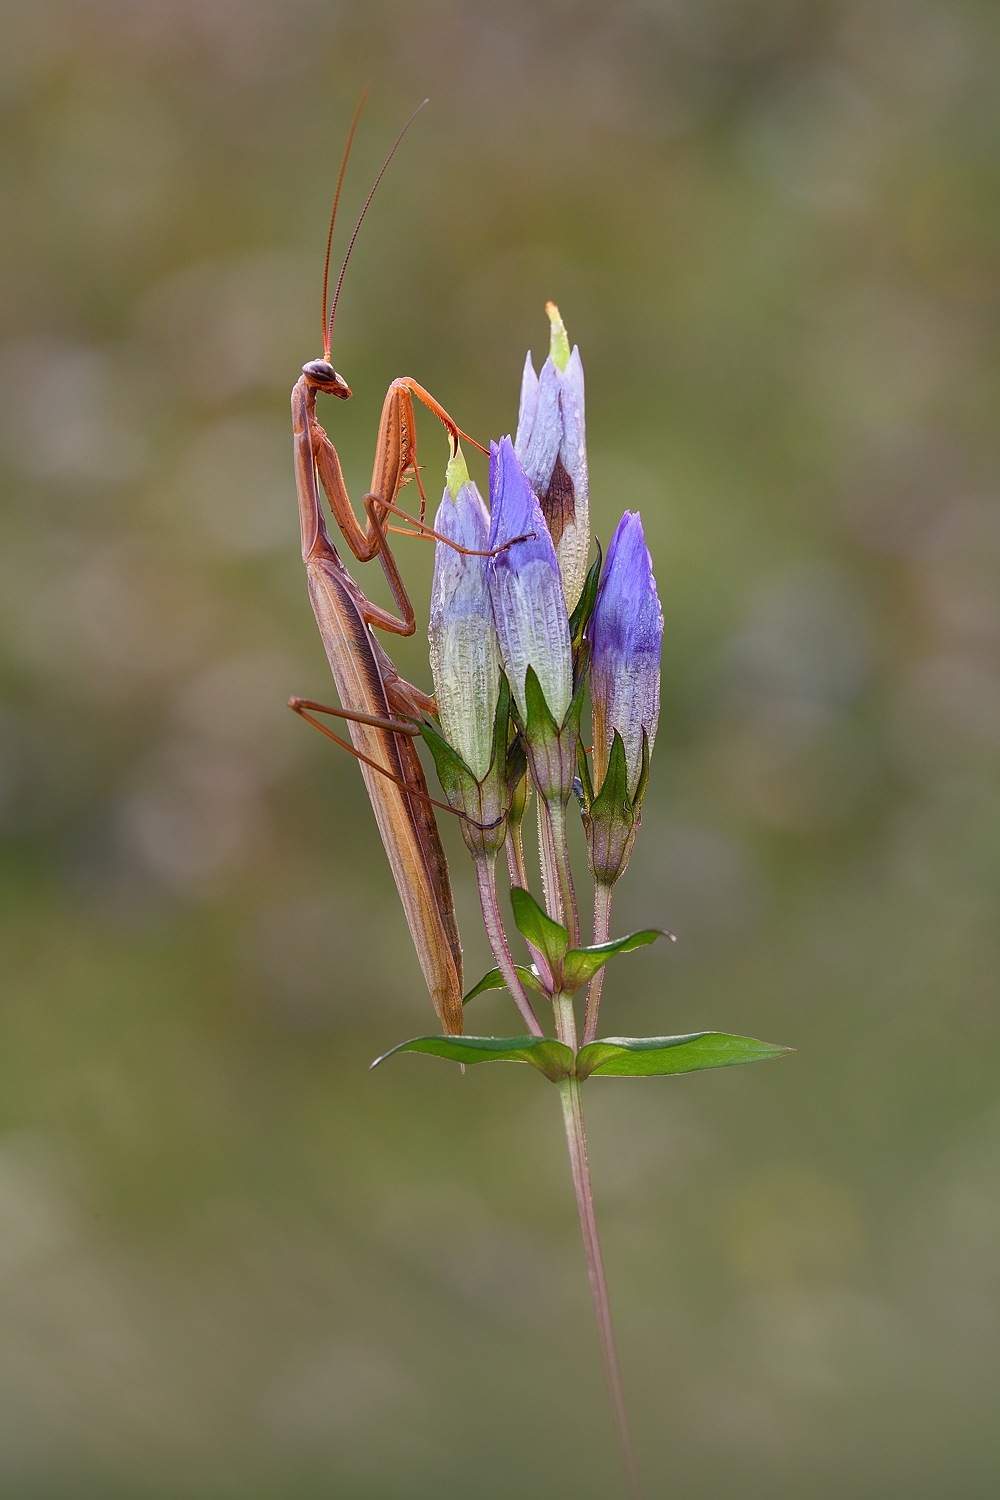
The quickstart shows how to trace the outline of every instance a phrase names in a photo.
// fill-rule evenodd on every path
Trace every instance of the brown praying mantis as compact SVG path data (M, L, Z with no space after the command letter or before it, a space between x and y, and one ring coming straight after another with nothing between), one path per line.
M433 809L445 805L430 798L413 739L420 732L413 720L436 709L434 699L401 678L371 629L405 636L415 632L415 614L387 539L387 515L403 516L410 524L405 533L448 541L424 523L426 502L417 465L414 396L447 427L454 455L463 434L442 406L414 380L406 376L392 381L382 408L370 488L362 499L367 523L363 528L354 512L335 447L315 414L319 391L346 401L352 392L329 361L333 324L346 266L363 219L382 176L418 109L400 132L375 181L350 240L328 318L327 297L331 245L341 186L364 95L349 130L331 215L323 282L323 356L304 365L291 397L295 473L302 546L311 603L340 700L339 708L293 697L289 706L357 757L425 979L444 1032L460 1035L463 1028L462 955L448 868ZM320 502L321 486L345 542L358 562L380 560L399 614L395 615L368 600L343 563L328 533ZM415 477L421 498L419 520L396 504L399 492L410 477ZM351 746L311 716L316 711L348 720Z

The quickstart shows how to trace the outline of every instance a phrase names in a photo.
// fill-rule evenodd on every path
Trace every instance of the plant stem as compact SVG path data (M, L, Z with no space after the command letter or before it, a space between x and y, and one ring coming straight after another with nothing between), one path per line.
M537 799L538 850L544 903L548 914L556 920L563 921L563 916L557 875L551 823L547 813L547 805L540 795Z
M481 906L485 926L494 957L523 1020L533 1035L540 1036L544 1034L514 966L499 909L496 887L496 854L475 860Z
M594 945L608 942L610 934L610 915L613 887L599 882L595 885L594 906ZM583 1040L584 1045L594 1041L597 1031L598 1015L605 971L603 966L594 976L589 987L586 1007Z
M559 901L559 918L569 931L570 948L579 946L580 936L579 916L568 853L566 826L566 804L555 799L545 802L539 797L539 805L545 808L545 820Z
M596 1320L600 1348L616 1436L632 1500L643 1500L644 1495L635 1456L625 1403L606 1279L593 1202L583 1114L580 1080L572 1076L558 1084L562 1107L582 1237ZM571 997L560 994L553 998L558 1039L576 1050L576 1028Z
M570 1048L575 1054L578 1048L576 1023L572 997L563 992L556 992L552 997L556 1038Z

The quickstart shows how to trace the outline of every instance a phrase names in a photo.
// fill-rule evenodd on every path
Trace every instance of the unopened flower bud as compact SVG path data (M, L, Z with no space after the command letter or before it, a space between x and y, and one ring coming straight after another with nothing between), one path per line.
M643 767L643 735L651 754L656 732L659 709L660 656L663 620L649 553L646 546L639 513L625 512L613 536L593 613L586 631L591 650L590 686L594 729L593 778L595 791L600 791L607 771L615 730L620 734L624 748L629 797L636 795Z
M500 656L487 577L487 557L460 552L442 542L436 544L429 627L430 661L440 721L445 740L455 749L478 781L486 776L493 754L493 738L500 679ZM434 522L434 529L462 547L481 553L488 549L490 518L476 485L470 481L464 459L459 451L448 465L448 482Z
M488 548L499 549L489 560L487 571L495 621L503 663L522 722L527 720L525 679L529 666L534 669L549 711L558 726L563 722L572 698L572 665L568 615L554 546L536 497L519 462L509 436L490 446L491 521Z
M583 589L590 545L589 520L589 487L585 431L584 373L577 347L570 352L569 340L557 307L551 302L545 305L551 324L550 352L539 375L535 375L530 350L524 366L515 450L536 495L554 543L562 577L564 595L568 610L573 611Z

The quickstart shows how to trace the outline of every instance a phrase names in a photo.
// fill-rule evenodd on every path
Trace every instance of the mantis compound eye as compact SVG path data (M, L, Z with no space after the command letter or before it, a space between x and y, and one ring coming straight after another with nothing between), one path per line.
M350 398L351 392L347 384L328 362L318 358L302 366L303 373L312 385L325 392L343 399Z

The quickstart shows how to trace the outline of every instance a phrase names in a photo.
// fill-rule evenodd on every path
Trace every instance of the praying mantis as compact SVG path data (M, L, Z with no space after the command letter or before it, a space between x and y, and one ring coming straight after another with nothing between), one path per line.
M442 406L411 377L396 378L390 385L382 408L370 489L363 497L366 525L359 524L347 490L336 449L315 414L320 391L346 401L352 392L329 361L333 322L344 273L362 221L384 171L418 109L403 128L384 163L359 217L341 270L328 320L327 295L330 249L343 176L364 98L363 94L351 126L337 184L329 231L323 283L324 357L306 363L291 395L295 474L302 547L310 599L341 704L339 708L293 697L289 706L357 757L432 1001L446 1034L463 1032L462 954L448 868L433 810L439 804L430 798L413 739L420 731L413 721L436 708L434 699L402 679L372 629L405 636L415 632L415 615L387 537L387 515L404 516L415 534L445 540L424 523L426 503L417 466L414 397L424 404L447 428L454 453L463 434ZM344 565L327 530L320 499L321 487L345 542L359 563L379 557L399 615L370 602ZM410 475L416 478L422 501L419 521L396 504L399 491ZM347 719L352 746L312 717L314 711Z

